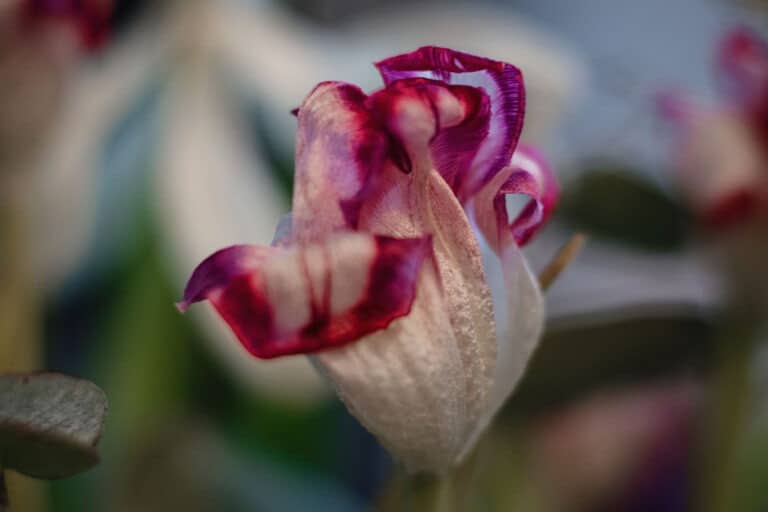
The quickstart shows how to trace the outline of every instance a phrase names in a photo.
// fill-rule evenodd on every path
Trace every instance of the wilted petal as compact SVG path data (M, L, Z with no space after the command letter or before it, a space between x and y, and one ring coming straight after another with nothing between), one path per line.
M483 263L491 286L495 308L495 319L498 343L496 364L493 376L493 384L486 409L476 426L465 447L462 455L467 455L508 398L521 378L530 359L538 343L544 325L545 313L544 302L537 278L530 269L520 249L508 234L510 240L504 244L500 258L485 246Z
M385 327L394 319L408 314L414 299L418 275L423 262L430 254L429 238L396 239L360 233L345 233L333 236L321 243L289 248L250 246L237 246L219 251L201 263L190 278L180 308L184 309L191 303L207 299L212 303L246 348L257 357L269 358L290 354L311 352L344 345Z
M325 115L333 117L316 129L331 130L325 134L308 130L318 142L315 161L297 161L297 172L308 176L297 191L298 196L306 196L312 185L316 190L333 185L326 173L334 167L334 156L319 143L329 137L344 148L358 147L354 140L358 133L385 133L386 150L372 168L352 168L352 177L368 172L364 178L353 180L339 207L327 204L339 196L329 192L317 199L320 216L332 211L336 227L342 222L351 202L357 201L353 224L356 229L388 236L403 237L433 236L435 257L452 335L441 342L459 351L462 367L451 377L464 386L467 405L453 421L461 423L465 438L472 432L486 405L496 354L496 344L493 320L493 305L483 269L480 251L464 210L446 181L434 168L430 148L440 131L460 126L472 111L467 105L483 104L483 95L472 93L464 86L447 86L430 80L414 79L400 81L370 96L365 104L370 112L368 121L360 110L355 110L354 120L342 128L337 122L349 115L349 104L341 104L334 96ZM316 120L318 100L311 96L300 110L300 130L303 115L308 121ZM318 216L308 209L309 216L304 229L314 229ZM308 154L303 143L297 154ZM294 230L298 208L294 207ZM359 96L355 96L355 105L360 106ZM321 222L321 229L332 223ZM453 455L458 457L458 444Z
M406 78L422 77L443 81L449 84L465 85L482 88L490 99L490 117L488 135L477 150L471 165L465 169L466 176L460 179L461 187L456 193L460 200L464 201L491 179L495 173L507 165L515 148L521 133L525 106L525 95L521 71L510 64L479 57L445 48L427 46L410 53L385 59L376 64L386 84Z
M453 466L466 437L467 408L474 404L467 397L463 376L465 371L459 345L454 337L449 310L445 306L439 281L431 266L425 264L411 315L392 322L389 327L342 348L317 354L315 358L321 370L330 378L341 398L350 410L409 471L443 471Z
M365 203L360 213L360 229L399 236L418 236L429 232L433 237L433 248L443 292L441 309L446 310L450 335L436 332L429 336L434 339L440 334L444 339L435 339L444 350L459 351L461 365L452 377L455 382L462 383L467 400L465 408L456 412L462 415L458 421L464 425L464 441L472 432L486 408L496 361L496 344L494 324L494 307L483 266L480 248L466 214L451 190L437 171L416 169L408 175L391 168L377 180L376 191ZM424 306L425 302L417 299L412 316ZM458 457L461 446L457 446L453 456ZM429 414L434 415L443 413L430 409Z
M298 241L308 241L322 238L326 233L349 224L348 218L355 215L356 209L370 176L378 173L388 158L389 142L369 114L365 106L366 96L357 86L336 82L326 82L317 86L308 96L299 108L293 204L293 237Z
M550 166L541 153L529 146L524 146L515 151L511 164L513 171L509 178L499 190L500 195L522 194L530 197L529 202L511 223L510 228L516 242L523 246L549 218L556 204L559 194L559 186Z
M509 232L517 244L524 245L551 215L559 195L559 187L550 167L539 152L529 147L521 147L515 153L509 166L497 174L473 199L471 205L476 222L491 247L500 255L503 250L502 245ZM507 205L508 195L523 195L531 198L515 218L510 223Z
M410 172L414 165L413 159L431 158L431 164L421 164L427 167L435 167L456 194L461 190L463 181L467 178L467 172L488 134L490 115L490 104L488 96L481 89L465 86L454 86L422 78L395 80L384 89L371 95L368 101L373 116L379 120L406 153L399 167L406 172Z

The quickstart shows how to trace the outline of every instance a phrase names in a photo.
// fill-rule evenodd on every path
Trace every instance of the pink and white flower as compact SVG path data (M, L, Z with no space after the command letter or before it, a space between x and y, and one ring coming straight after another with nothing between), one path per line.
M676 168L683 195L710 235L717 239L711 247L724 276L728 296L740 309L762 317L768 302L768 281L763 270L765 255L768 251L768 105L768 43L750 30L738 27L723 39L717 54L717 65L724 98L723 104L713 109L697 108L685 100L667 96L662 104L665 112L682 128Z
M180 310L202 299L210 301L241 342L255 357L268 358L300 353L310 354L318 369L331 380L348 409L411 471L444 472L467 454L518 381L538 339L544 319L541 292L518 247L527 241L549 216L558 196L556 181L538 153L517 145L523 122L525 94L521 72L512 65L443 48L426 47L376 63L386 86L370 95L350 83L321 82L299 107L293 213L271 247L244 245L225 248L201 262L188 282ZM500 265L505 283L503 297L493 297L485 271ZM511 194L529 195L531 201L511 220L505 198ZM504 326L494 318L506 318Z
M0 81L0 171L5 174L30 167L30 158L36 157L53 116L59 107L64 86L71 75L82 51L102 42L111 10L111 0L11 0L0 3L0 74L7 79Z
M662 111L683 130L677 158L677 167L682 190L691 207L706 226L720 230L747 222L756 217L768 213L768 44L746 28L737 28L725 36L717 53L717 72L724 98L723 104L711 109L699 108L687 100L676 96L663 96Z

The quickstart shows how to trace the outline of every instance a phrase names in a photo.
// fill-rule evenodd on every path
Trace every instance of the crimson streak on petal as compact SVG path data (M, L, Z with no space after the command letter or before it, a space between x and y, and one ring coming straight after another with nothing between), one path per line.
M525 93L522 73L513 65L441 47L426 46L407 54L395 56L375 63L387 86L398 80L419 77L435 79L450 84L467 85L482 89L489 98L491 108L488 135L479 147L471 165L464 169L465 176L457 180L460 186L453 191L462 203L467 201L486 184L510 161L522 131L525 106Z
M515 153L509 166L498 173L473 199L471 206L475 220L486 239L497 254L502 254L504 245L511 239L518 245L525 245L551 215L559 197L559 187L549 164L539 152L528 146L521 146ZM531 198L520 213L510 222L506 201L507 196L513 194L524 195Z
M357 233L345 233L332 236L326 242L288 249L247 246L238 246L218 252L200 265L190 280L182 307L199 300L209 299L246 349L258 358L269 358L300 353L309 353L345 345L375 331L386 328L390 322L409 313L415 297L419 272L425 259L431 258L431 241L429 237L400 239ZM253 257L244 257L243 250L253 252Z

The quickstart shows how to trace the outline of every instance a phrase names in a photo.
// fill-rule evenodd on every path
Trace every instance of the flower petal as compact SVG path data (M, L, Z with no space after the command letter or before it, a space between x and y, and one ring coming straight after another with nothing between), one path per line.
M540 153L532 148L525 146L516 151L509 166L497 174L473 199L471 206L475 220L487 241L497 254L501 254L503 242L508 231L512 234L516 243L522 245L528 242L550 216L559 196L559 188L551 168ZM514 194L524 195L531 198L510 224L507 207L507 196Z
M362 424L373 433L387 450L411 472L441 472L453 466L466 437L467 407L474 404L468 398L463 376L465 372L459 345L454 337L449 310L443 302L444 293L433 267L426 264L422 271L416 299L411 314L392 322L387 329L373 333L357 342L334 350L318 353L314 358L319 368L333 383L341 399Z
M430 238L397 239L358 233L341 233L333 236L321 243L289 248L277 247L237 246L219 251L200 264L191 277L180 306L182 310L193 302L207 299L212 303L246 348L256 357L269 358L290 354L313 352L350 343L365 335L384 328L394 319L409 314L414 298L417 279L423 262L430 254Z
M384 133L374 122L365 106L367 96L356 86L338 82L325 82L318 85L308 96L299 109L293 205L293 239L302 242L321 239L329 232L354 223L355 209L366 189L369 177L376 174L388 159L389 143Z
M482 256L474 233L463 208L444 179L436 170L424 171L420 169L408 174L389 169L378 177L374 194L365 202L360 213L360 229L399 237L432 235L435 258L443 291L442 308L447 312L451 335L443 335L442 350L459 350L461 365L453 376L454 381L463 383L466 406L458 420L464 427L464 439L470 435L486 407L496 360L496 346L493 304L482 262ZM414 313L421 307L422 302L418 300L414 307ZM453 452L454 458L459 456L460 445ZM438 411L430 411L427 415L435 415Z
M447 85L438 81L421 78L411 78L393 81L386 88L371 95L368 101L372 115L378 119L405 152L406 161L403 170L409 172L413 169L415 160L421 160L415 164L427 169L436 168L457 196L462 191L473 161L488 135L490 118L490 101L482 89L465 86ZM422 161L428 157L432 162Z
M488 403L485 411L477 423L466 444L461 457L468 455L477 441L506 401L520 380L541 336L545 318L544 300L536 277L529 268L520 249L508 233L500 257L496 256L483 239L483 262L491 287L495 309L495 323L497 327L497 359Z
M721 43L718 53L718 66L720 74L721 84L726 94L740 105L749 108L764 106L768 98L768 44L754 32L745 27L739 27L728 33Z
M678 178L685 196L700 219L711 227L723 228L735 225L748 218L768 199L768 184L765 178L763 154L759 143L746 118L738 113L724 111L699 115L686 132L677 157Z
M490 118L488 135L478 149L473 159L469 174L463 179L462 188L457 194L462 202L466 200L492 178L494 174L507 165L515 149L522 129L525 105L525 94L522 75L519 69L509 64L479 57L445 48L427 46L410 53L388 58L376 64L386 84L406 78L423 77L442 81L447 83L481 87L490 99Z

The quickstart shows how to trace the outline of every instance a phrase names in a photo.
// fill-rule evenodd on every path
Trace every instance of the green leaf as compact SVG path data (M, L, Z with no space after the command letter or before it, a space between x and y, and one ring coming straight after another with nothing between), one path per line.
M688 215L679 204L669 197L658 187L632 170L608 163L591 166L584 175L565 189L558 208L558 216L567 224L591 235L650 250L672 251L684 246L689 228Z
M602 319L593 318L588 322L558 325L550 325L530 363L525 375L509 404L509 410L532 412L549 409L579 398L599 389L646 381L708 365L714 352L716 341L712 322L693 314L687 315L658 313Z
M96 446L100 437L107 409L107 400L103 391L92 382L56 373L40 373L36 374L17 374L0 376L0 463L4 469L12 469L29 476L45 479L65 478L86 470L98 463L99 455Z

